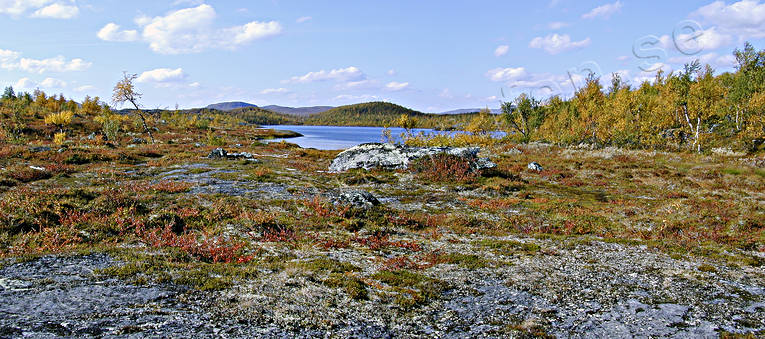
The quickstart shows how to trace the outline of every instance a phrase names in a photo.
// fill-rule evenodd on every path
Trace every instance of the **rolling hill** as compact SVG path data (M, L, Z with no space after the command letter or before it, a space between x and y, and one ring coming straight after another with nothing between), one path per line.
M290 107L274 105L267 105L260 108L279 113L305 117L310 115L319 113L324 112L335 107L332 106L320 106L298 107Z
M358 126L391 126L397 118L403 114L416 117L423 116L426 114L394 104L386 102L370 102L368 103L354 104L337 107L320 113L309 116L305 121L306 124L313 125L335 125Z
M228 113L249 123L260 125L284 125L301 124L301 118L294 116L275 112L257 107L243 107L234 109L228 111Z
M222 111L230 111L236 109L248 107L259 107L256 105L244 102L236 101L231 102L224 102L212 104L205 107L209 109L214 109Z

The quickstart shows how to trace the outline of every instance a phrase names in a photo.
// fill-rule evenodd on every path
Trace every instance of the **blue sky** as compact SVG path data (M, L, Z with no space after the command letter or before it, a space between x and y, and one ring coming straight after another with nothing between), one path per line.
M147 108L200 107L214 102L239 100L261 105L275 104L288 106L335 105L384 100L427 112L439 112L458 108L497 107L503 91L507 100L524 91L540 97L558 94L568 96L590 70L607 82L614 71L634 85L653 77L657 69L672 70L697 57L721 72L733 69L732 50L748 40L760 49L765 47L765 4L759 0L725 1L579 1L569 0L535 1L289 1L285 0L237 1L0 0L0 83L21 90L39 89L80 100L87 94L107 99L123 71L139 74L136 85L144 95L141 102Z

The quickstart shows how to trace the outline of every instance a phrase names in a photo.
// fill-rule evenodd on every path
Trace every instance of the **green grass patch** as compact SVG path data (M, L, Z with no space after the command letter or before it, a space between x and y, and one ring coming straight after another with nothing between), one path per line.
M195 261L179 251L171 250L151 254L126 250L113 250L111 254L117 257L122 264L109 267L96 271L96 275L115 277L137 285L172 283L191 287L200 290L219 290L229 288L237 281L257 276L257 266L250 264L239 264L207 263Z
M336 288L342 288L352 300L368 300L368 293L366 284L360 279L351 275L336 273L331 273L327 279L323 280L323 282L326 286Z
M297 262L291 264L296 267L315 272L345 273L346 272L356 272L360 271L360 268L352 264L326 258L313 259L315 260Z
M405 309L410 309L427 303L440 297L441 293L448 288L448 284L442 281L428 277L425 275L404 270L398 270L394 271L379 271L370 277L379 281L392 287L398 294L394 302Z
M765 179L765 170L761 169L754 169L754 173L758 176Z

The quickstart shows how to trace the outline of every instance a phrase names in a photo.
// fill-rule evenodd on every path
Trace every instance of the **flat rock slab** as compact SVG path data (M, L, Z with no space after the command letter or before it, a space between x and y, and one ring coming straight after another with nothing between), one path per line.
M118 264L108 256L101 254L72 257L46 256L33 261L10 264L0 269L0 337L20 337L43 338L62 336L78 337L127 335L154 336L213 336L218 325L210 322L211 316L194 305L179 300L186 293L186 289L173 286L136 286L116 279L99 277L93 271Z

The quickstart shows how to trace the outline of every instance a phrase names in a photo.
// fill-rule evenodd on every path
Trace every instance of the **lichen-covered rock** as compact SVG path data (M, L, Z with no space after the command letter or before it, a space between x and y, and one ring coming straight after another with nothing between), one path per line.
M350 190L341 192L336 196L332 197L331 200L334 204L348 205L359 208L370 208L380 204L379 200L375 196L370 193L366 191L360 190Z
M373 168L390 169L405 169L413 161L422 157L431 156L442 153L456 156L470 160L473 168L477 170L495 167L497 165L484 158L478 158L479 147L463 147L459 148L447 147L418 147L404 146L385 143L368 143L352 147L338 154L328 169L334 172L341 172L356 168L361 168L368 170Z
M216 148L207 155L208 159L245 159L255 161L257 161L251 153L247 152L233 153L229 153L222 148Z
M227 154L227 151L222 148L216 148L209 153L208 158L213 159L217 159L226 158Z
M32 147L28 150L33 153L52 151L51 147L45 146L38 146L36 147Z

